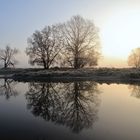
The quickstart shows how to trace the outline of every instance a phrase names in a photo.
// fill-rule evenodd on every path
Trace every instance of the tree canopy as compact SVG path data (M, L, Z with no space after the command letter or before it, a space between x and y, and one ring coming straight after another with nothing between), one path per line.
M28 44L29 44L27 48L26 49L26 54L29 55L30 60L29 61L31 65L35 65L36 64L42 66L46 69L49 69L56 61L56 57L58 57L59 53L60 52L62 48L61 43L62 42L60 36L59 38L59 33L56 26L46 26L43 30L39 31L35 31L31 37L29 38L28 39Z
M64 39L65 53L65 60L64 58L65 63L66 63L76 69L79 68L81 68L88 65L88 66L92 66L97 65L100 54L99 50L100 46L98 33L98 29L97 28L92 21L85 19L82 17L78 15L77 16L73 16L70 20L62 24L61 25L61 31Z
M26 53L29 57L29 61L31 65L35 65L36 64L42 66L46 69L48 69L53 66L69 66L75 68L75 69L84 67L85 66L94 66L98 64L98 60L100 55L100 43L98 34L98 30L97 28L92 21L85 19L82 17L78 15L79 16L74 16L69 20L66 22L50 26L46 26L43 30L39 31L35 31L32 36L28 39L28 46L26 49Z

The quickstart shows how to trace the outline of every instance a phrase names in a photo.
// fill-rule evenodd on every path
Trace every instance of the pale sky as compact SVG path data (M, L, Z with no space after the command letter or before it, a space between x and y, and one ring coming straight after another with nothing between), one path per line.
M93 20L96 26L99 27L102 47L102 58L100 61L100 66L118 67L127 66L127 62L126 61L128 56L132 49L140 46L140 0L0 0L0 46L1 48L8 44L21 50L18 56L19 63L18 67L23 67L28 66L28 59L24 53L25 49L27 46L27 38L31 36L35 30L41 30L44 26L57 23L59 22L63 22L67 20L72 16L77 14L89 19Z

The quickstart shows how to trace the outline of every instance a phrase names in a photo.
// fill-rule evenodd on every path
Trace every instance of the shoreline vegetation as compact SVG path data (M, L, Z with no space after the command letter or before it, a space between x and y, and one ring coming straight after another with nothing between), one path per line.
M61 82L82 81L93 81L101 83L139 83L140 81L140 69L132 68L83 68L79 69L65 68L54 68L46 70L44 69L30 68L24 69L26 68L18 68L12 69L9 68L5 69L0 69L0 78L3 78L12 79L16 81L28 82L31 81L42 81Z

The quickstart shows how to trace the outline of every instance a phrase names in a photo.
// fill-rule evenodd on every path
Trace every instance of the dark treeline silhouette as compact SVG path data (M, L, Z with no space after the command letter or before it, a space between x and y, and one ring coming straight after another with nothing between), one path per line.
M26 94L26 98L28 102L28 106L27 106L35 116L39 116L43 118L45 120L54 122L54 123L63 125L69 128L74 132L77 133L84 129L84 128L88 128L92 127L92 124L98 119L97 115L98 109L99 103L100 105L99 93L100 93L95 82L83 82L63 83L35 83L33 82L29 84L29 90Z
M17 90L15 89L15 85L18 83L16 82L11 79L8 79L4 78L6 79L1 79L0 82L0 96L5 96L5 97L7 100L10 99L11 96L17 96L18 94Z
M78 16L73 16L71 19L66 22L50 26L46 26L43 30L39 31L35 31L32 36L28 39L28 46L26 49L26 53L29 57L29 60L30 64L35 65L39 65L44 67L44 69L48 69L53 66L57 66L66 67L66 66L75 68L75 69L84 67L85 66L93 66L97 65L100 54L99 48L100 44L99 40L98 31L96 27L93 23L92 21L82 18L84 17Z

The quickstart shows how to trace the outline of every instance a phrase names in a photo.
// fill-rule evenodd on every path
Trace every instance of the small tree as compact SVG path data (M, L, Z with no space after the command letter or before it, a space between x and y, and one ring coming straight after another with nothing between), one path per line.
M128 58L128 65L131 66L135 67L136 68L140 68L140 48L135 48L137 49L133 49L130 54Z
M61 29L60 31L62 32L64 42L65 46L65 51L64 55L65 55L64 64L67 64L71 66L76 69L79 68L81 68L87 65L97 65L100 54L99 51L99 40L98 31L92 21L82 18L84 17L78 16L73 16L70 20L65 23L60 25Z
M15 58L15 56L18 52L18 51L15 47L13 50L10 46L6 46L5 49L0 49L0 61L2 61L4 65L4 68L7 68L12 66L12 67L16 66L14 65L17 64L17 62Z
M37 31L33 34L31 38L28 39L28 43L29 45L26 49L26 53L29 57L30 58L29 62L31 65L35 65L36 64L44 67L44 69L49 69L56 61L56 57L58 57L59 53L60 52L62 48L60 47L62 42L61 38L57 29L57 26L47 26L41 31Z

